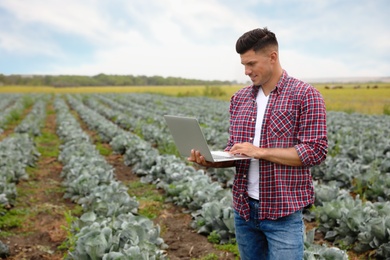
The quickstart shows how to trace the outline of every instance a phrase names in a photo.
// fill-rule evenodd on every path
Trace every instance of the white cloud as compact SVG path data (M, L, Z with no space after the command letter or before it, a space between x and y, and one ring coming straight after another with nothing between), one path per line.
M0 29L0 52L26 58L26 64L31 64L31 70L27 73L74 74L84 74L93 75L98 73L176 76L205 79L238 80L243 81L247 80L234 47L236 39L244 32L253 28L266 26L276 33L279 40L282 64L292 76L303 78L373 75L388 76L389 68L390 37L386 10L387 2L382 0L375 1L360 0L356 2L320 1L297 0L292 2L264 0L260 1L246 0L240 2L217 0L155 0L135 1L117 0L109 2L98 0L70 1L18 0L2 0L0 4L0 23L9 25ZM49 60L46 66L36 67L33 58L39 55ZM17 68L9 61L11 73L18 73Z
M217 79L234 80L236 75L233 64L239 63L237 55L225 47L218 48L218 51L209 46L197 46L188 44L184 46L186 48L178 48L174 45L162 48L157 48L152 44L138 39L136 44L142 44L142 48L137 47L131 48L124 46L102 50L96 53L92 60L79 66L65 68L61 66L53 67L53 73L58 74L62 73L69 74L81 74L94 75L99 73L114 74L152 75L171 76L190 78L210 79L211 80Z
M46 29L62 33L67 33L79 35L83 37L90 37L94 39L99 39L98 34L105 29L105 25L103 21L104 16L100 13L98 8L94 5L98 2L91 0L81 1L68 1L54 0L50 1L40 0L36 0L27 2L22 0L14 0L10 1L1 1L0 6L14 15L16 19L19 23L28 25L28 24L46 28Z
M332 57L326 57L318 55L308 55L293 51L281 51L280 56L282 66L291 76L299 78L310 79L314 78L351 77L382 77L387 75L390 70L390 64L386 63L365 61L356 61L353 63Z
M350 69L343 63L334 59L315 56L308 56L301 53L296 52L292 51L280 51L281 58L280 56L281 63L283 68L286 69L290 76L301 78L311 78L334 77L340 77L352 75Z
M228 28L222 21L238 19L232 11L215 2L211 5L205 6L198 6L196 1L189 1L182 5L176 5L174 0L164 4L164 8L158 4L153 7L159 11L155 13L140 13L137 9L145 9L141 6L128 4L124 8L132 18L138 21L141 28L130 27L125 30L118 30L114 28L102 34L109 35L105 44L96 46L96 51L91 59L82 64L75 64L70 67L54 66L52 73L86 74L90 75L99 73L118 74L138 74L187 77L193 78L234 80L237 76L235 63L239 62L238 57L234 50L234 40L228 33L225 38L212 45L209 43L215 41L213 33L224 26ZM199 16L212 18L199 20ZM213 21L213 14L220 22ZM104 28L111 28L107 24Z
M2 30L0 33L0 50L2 50L9 53L13 53L18 55L22 55L26 57L30 57L44 55L42 56L65 57L61 50L57 45L47 40L45 34L39 31L32 33L24 31L19 31L16 25L10 25L9 27L15 28L12 30Z

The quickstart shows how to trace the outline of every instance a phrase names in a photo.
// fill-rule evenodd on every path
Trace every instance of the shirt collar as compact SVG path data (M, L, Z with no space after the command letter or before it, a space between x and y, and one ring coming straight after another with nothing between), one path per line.
M283 89L287 82L289 77L287 72L283 69L282 74L275 88L272 92L274 91L279 95L283 90Z
M261 85L254 85L250 86L252 87L252 93L253 97L257 97L258 91L259 93L259 87L260 89Z

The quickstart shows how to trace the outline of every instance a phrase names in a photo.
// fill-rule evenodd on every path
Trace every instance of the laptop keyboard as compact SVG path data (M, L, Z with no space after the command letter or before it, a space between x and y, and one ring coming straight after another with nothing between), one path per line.
M234 156L226 152L219 152L213 151L212 154L213 158L218 159L223 159L230 158L234 157Z
M216 159L222 159L231 158L234 156L230 156L216 155L214 153L213 158Z

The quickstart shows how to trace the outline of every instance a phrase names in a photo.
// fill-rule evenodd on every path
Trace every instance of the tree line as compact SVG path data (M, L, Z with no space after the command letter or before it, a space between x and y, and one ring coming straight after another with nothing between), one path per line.
M6 75L0 74L0 85L17 85L40 86L66 87L89 86L166 86L199 85L227 85L238 84L234 81L226 81L214 80L210 81L206 80L188 79L177 77L147 76L142 75L138 76L130 75L112 75L100 74L93 76L67 75Z

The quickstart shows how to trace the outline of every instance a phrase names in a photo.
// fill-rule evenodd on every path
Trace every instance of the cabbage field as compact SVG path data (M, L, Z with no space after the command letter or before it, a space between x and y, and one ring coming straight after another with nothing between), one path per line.
M151 184L164 193L166 203L172 203L186 209L192 220L191 226L195 232L213 239L213 243L224 244L234 243L234 231L231 189L235 169L206 169L198 168L179 157L163 118L165 114L193 116L198 118L210 145L215 149L224 149L228 136L228 102L202 97L175 97L153 94L122 93L118 94L0 94L0 203L3 207L0 218L10 211L17 210L18 185L29 178L29 171L34 168L43 148L36 142L46 121L55 119L56 138L61 142L56 160L61 166L61 183L63 190L63 199L81 207L80 215L68 216L67 237L66 259L170 259L166 252L170 246L162 237L163 230L149 218L139 213L139 202L134 196L130 196L129 187L117 179L114 167L105 159L87 131L82 128L81 124L98 135L99 142L106 145L145 183ZM305 259L351 259L355 257L379 259L388 259L390 255L390 117L385 115L368 115L328 111L327 116L329 147L328 157L324 163L313 168L312 175L315 182L316 202L312 207L305 209L304 215L307 226L305 241ZM0 233L0 241L6 240L6 234ZM5 251L10 246L5 243L0 245ZM48 106L54 108L48 113Z

